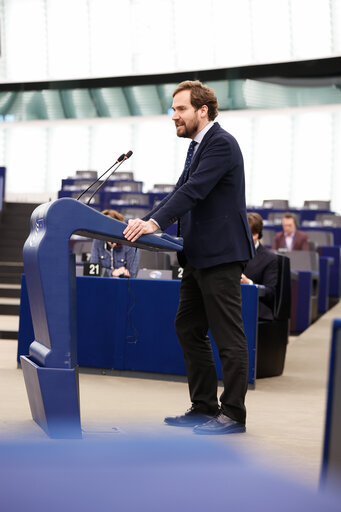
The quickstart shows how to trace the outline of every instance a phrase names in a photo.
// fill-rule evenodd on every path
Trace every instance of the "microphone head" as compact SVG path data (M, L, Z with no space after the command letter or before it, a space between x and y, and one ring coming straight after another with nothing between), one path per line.
M116 163L118 163L122 161L124 160L122 159L124 159L126 155L124 154L122 154L117 158Z
M131 150L127 152L125 156L126 159L128 159L132 156L133 152L133 150L132 152Z

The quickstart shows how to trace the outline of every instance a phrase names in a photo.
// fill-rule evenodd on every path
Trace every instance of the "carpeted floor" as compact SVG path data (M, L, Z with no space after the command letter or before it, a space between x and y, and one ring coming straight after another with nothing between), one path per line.
M214 441L220 443L230 443L238 450L277 471L304 482L313 487L317 487L320 474L324 429L328 364L332 319L341 317L341 303L332 309L300 336L290 338L284 373L280 377L256 380L256 390L250 390L247 395L248 418L247 423L247 433L228 436L215 436ZM189 407L187 384L184 378L155 375L109 372L82 369L80 375L80 400L84 439L105 436L116 438L133 434L175 436L193 436L191 429L170 427L163 424L163 416L171 414L180 414ZM49 440L45 434L32 420L21 370L16 367L16 340L0 340L0 440Z

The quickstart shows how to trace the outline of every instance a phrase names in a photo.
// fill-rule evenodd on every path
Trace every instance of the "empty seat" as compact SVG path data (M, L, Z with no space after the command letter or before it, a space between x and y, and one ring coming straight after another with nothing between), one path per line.
M272 212L268 214L268 216L267 220L269 224L277 225L281 225L282 223L283 213L279 212Z
M322 221L314 220L303 220L301 224L302 227L321 227L323 226Z
M271 199L267 200L263 200L263 208L267 208L271 209L275 208L276 209L288 209L289 207L289 202L288 200L280 199Z
M318 254L314 251L291 251L286 254L290 258L291 266L291 270L304 271L308 271L319 272L319 258Z
M75 254L76 270L77 271L77 267L81 266L81 272L77 272L77 276L78 275L83 275L83 263L90 260L91 251L92 247L92 239L87 239L83 238L79 239L74 238L70 240L70 248L73 254Z
M313 240L308 239L308 245L309 251L316 251L317 249L317 245L315 241Z
M341 216L333 214L317 214L316 217L316 221L317 221L321 222L323 226L340 227L341 227Z
M170 259L170 265L172 272L173 279L182 279L183 275L183 269L180 265L178 261L177 253L175 252L170 252L166 254L168 254Z
M80 239L74 239L70 240L70 246L72 246L72 252L75 254L91 253L91 251L93 240L91 239L82 238Z
M117 181L122 180L124 181L129 180L133 181L134 179L134 173L131 171L124 171L126 172L121 171L123 172L118 172L113 174L110 178L110 181Z
M310 298L310 303L311 307L310 312L310 322L313 322L318 316L318 305L319 283L319 254L315 251L291 251L286 254L290 260L291 269L294 271L308 271L312 273L312 294Z
M155 184L153 187L152 192L166 192L166 193L170 192L174 189L174 185L170 184Z
M101 203L100 193L96 193L92 198L90 204L92 207L95 205L99 206ZM87 204L89 200L92 195L92 191L90 189L90 191L84 194L79 200L81 202ZM73 193L72 196L73 198L78 199L79 193L78 191L77 193Z
M146 268L146 269L169 270L171 269L170 258L169 254L162 252L150 251L141 249L140 252L139 268L142 269Z
M142 218L150 211L149 208L121 208L119 212L123 215L126 222L130 219L138 218Z
M333 246L334 244L334 235L332 232L326 231L312 230L310 230L305 232L308 236L309 241L314 241L317 248L323 246Z
M82 177L78 178L73 179L73 183L70 183L77 189L81 189L79 190L85 189L91 185L91 183L95 180L91 179L86 179ZM63 189L66 189L66 185L63 184Z
M322 201L320 200L305 200L304 203L304 208L315 210L317 209L321 209L330 210L330 205L331 201L329 200Z
M121 194L120 196L120 200L125 203L128 203L134 205L148 205L149 207L149 196L148 194L138 193L132 193L128 194Z
M276 231L272 229L263 229L263 236L261 242L264 246L268 247L272 247L272 244L277 231Z
M341 216L334 216L334 218L325 220L323 220L323 224L324 226L341 227Z
M122 180L117 181L113 180L110 180L104 189L108 192L142 192L143 183L142 182L126 180Z
M96 180L98 176L98 175L97 171L91 170L77 170L76 172L76 176L77 178L86 179L91 179Z
M270 212L268 215L268 222L274 224L274 225L278 225L282 224L282 221L284 213L280 212ZM300 214L297 214L296 212L292 214L295 216L298 225L300 222ZM287 213L293 213L291 212L284 212Z
M170 258L170 262L171 266L179 266L178 260L177 258L177 254L174 250L173 252L165 253L168 254Z

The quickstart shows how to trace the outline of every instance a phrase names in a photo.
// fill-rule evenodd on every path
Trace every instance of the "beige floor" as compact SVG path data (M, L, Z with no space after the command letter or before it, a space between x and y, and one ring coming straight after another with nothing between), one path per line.
M256 389L248 391L247 398L248 418L246 434L215 437L218 443L230 443L238 449L277 471L282 472L313 487L317 486L320 472L324 426L328 364L332 319L341 317L341 303L331 310L299 337L291 337L288 348L285 370L281 377L257 380ZM146 436L160 434L168 436L193 435L190 429L182 429L165 426L163 420L164 415L181 413L189 406L186 382L181 378L170 380L162 376L111 373L103 374L98 370L80 373L80 393L82 424L85 439L97 436L124 436L138 433ZM0 440L39 439L49 441L46 435L31 419L22 373L16 363L16 340L0 340Z

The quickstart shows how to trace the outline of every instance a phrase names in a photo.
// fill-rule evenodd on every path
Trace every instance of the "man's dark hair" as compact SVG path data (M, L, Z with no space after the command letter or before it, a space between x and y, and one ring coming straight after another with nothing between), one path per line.
M191 90L191 103L193 107L197 110L205 104L208 108L208 117L211 122L217 117L218 113L218 103L216 95L213 89L203 84L199 80L192 81L188 80L182 82L178 85L173 93L173 97L178 93L185 90Z
M258 213L254 212L251 212L247 213L248 220L252 234L258 234L258 239L261 239L263 235L262 233L263 229L263 220L261 216Z
M293 219L294 221L295 227L298 227L298 220L296 215L290 212L286 212L283 216L282 219Z

